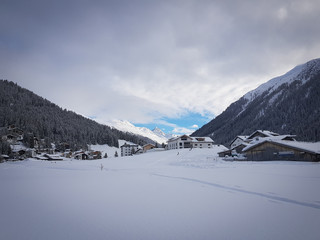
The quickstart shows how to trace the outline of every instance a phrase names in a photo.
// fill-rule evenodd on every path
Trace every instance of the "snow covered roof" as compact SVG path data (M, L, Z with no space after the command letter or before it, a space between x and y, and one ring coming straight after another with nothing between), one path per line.
M213 140L209 137L192 137L192 142L212 142L213 144Z
M266 142L270 142L284 146L289 147L303 151L309 152L312 153L320 154L320 142L307 142L291 141L283 140L275 138L261 138L260 140L251 142L248 146L243 149L243 152L245 152L253 148Z
M150 145L151 146L155 147L155 145L150 143L144 145L141 147L145 147Z
M126 143L124 144L119 148L128 147L138 147L138 145L136 144L130 144Z
M240 140L245 140L249 137L246 135L242 135L244 136L238 136L236 137L242 139Z
M184 137L188 138L191 142L199 143L202 142L208 142L213 143L214 141L209 137L191 137L187 135L181 135L183 136L179 136L174 138L169 139L168 142L174 141Z
M174 137L169 139L168 142L170 141L174 141L184 137L189 138L191 141L192 139L190 136L186 135L182 135L180 136Z
M232 145L233 142L237 140L235 139L239 139L238 138L242 140L243 141L247 140L247 139L249 136L242 135L244 136L238 135L240 136L237 136L232 140L230 145Z
M280 136L279 135L278 133L271 132L273 131L263 130L257 130L248 137L246 138L250 139L253 138L256 134L260 134L265 136L266 137Z
M22 150L26 151L28 149L22 144L13 144L12 146L11 144L11 148L12 152L18 152Z

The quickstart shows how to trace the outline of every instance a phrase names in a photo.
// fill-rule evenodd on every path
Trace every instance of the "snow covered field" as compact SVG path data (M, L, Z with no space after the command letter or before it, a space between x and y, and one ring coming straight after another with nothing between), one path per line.
M285 239L319 239L320 235L320 163L282 162L225 162L218 159L216 152L220 149L194 149L192 150L175 150L143 154L138 156L86 161L74 160L51 162L31 159L19 162L8 162L0 164L0 187L1 191L0 218L0 239L10 240L37 239L159 239Z

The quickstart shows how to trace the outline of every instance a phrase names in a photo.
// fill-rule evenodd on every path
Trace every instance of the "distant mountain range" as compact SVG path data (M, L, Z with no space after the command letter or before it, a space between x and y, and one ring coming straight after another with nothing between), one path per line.
M141 145L148 143L155 143L150 139L143 136L139 136L100 124L92 120L70 111L63 109L58 106L26 89L19 86L15 83L5 80L0 80L0 154L2 139L1 134L6 134L6 127L13 125L22 130L27 137L33 136L40 140L42 139L47 146L51 146L51 143L55 143L56 146L63 145L68 145L72 149L76 150L80 148L86 148L88 144L107 144L110 146L118 147L118 140L121 139Z
M314 59L304 64L300 65L283 75L272 79L246 94L237 101L233 103L222 113L214 119L193 133L192 136L209 136L218 143L228 145L238 135L248 135L257 129L268 130L282 134L292 134L297 135L297 139L305 141L320 141L320 59Z
M115 120L106 124L117 129L121 131L130 133L148 138L160 144L165 143L166 145L167 140L171 138L176 136L177 135L169 134L165 134L162 130L157 127L152 130L149 129L145 127L137 127L128 121L124 120Z

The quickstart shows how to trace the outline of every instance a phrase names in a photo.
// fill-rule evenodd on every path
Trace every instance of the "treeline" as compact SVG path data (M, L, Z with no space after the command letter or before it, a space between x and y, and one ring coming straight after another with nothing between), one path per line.
M15 83L5 80L0 80L0 127L6 127L10 125L14 125L24 131L25 135L30 134L39 139L43 139L46 144L54 143L57 145L66 143L74 150L84 148L89 144L107 144L110 146L118 147L118 140L121 139L141 145L154 141L149 139L120 131L98 123L73 112L61 108L47 100L37 95L30 91L19 86Z

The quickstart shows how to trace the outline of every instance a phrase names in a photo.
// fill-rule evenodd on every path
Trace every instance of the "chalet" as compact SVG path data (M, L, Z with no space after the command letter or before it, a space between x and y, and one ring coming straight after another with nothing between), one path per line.
M239 155L237 154L242 153L242 150L250 144L244 142L230 149L224 150L226 151L220 152L218 153L219 157L234 156Z
M102 155L101 151L91 151L89 154L89 159L102 159Z
M191 137L187 135L183 135L178 137L169 139L168 141L167 148L169 150L174 149L193 148L212 148L213 144L213 140L211 138L207 137Z
M291 141L295 141L295 135L280 135L280 134L265 130L257 130L248 136L238 136L231 142L230 146L231 146L230 150L228 150L218 153L220 157L232 156L236 156L243 153L243 149L247 148L247 147L255 144L256 142L264 140L276 140Z
M247 140L248 136L237 136L236 138L232 140L231 145L230 143L231 149L232 149L238 146L239 145L240 145L249 141L251 140Z
M320 161L320 142L313 143L309 142L303 142L283 140L269 138L265 139L262 139L251 144L244 148L243 151L247 158L247 160L256 161L286 160L295 161Z
M130 144L126 143L120 147L121 149L121 156L131 156L136 153L139 149L139 146L135 144Z
M16 125L11 125L7 127L7 130L9 134L14 134L20 136L22 136L24 133L25 132L21 129L14 126Z
M73 157L74 158L80 160L85 160L89 159L89 155L85 152L83 151L79 151L75 153Z
M155 148L155 145L151 144L147 144L142 147L144 153L145 152L147 151Z

